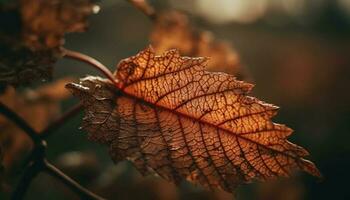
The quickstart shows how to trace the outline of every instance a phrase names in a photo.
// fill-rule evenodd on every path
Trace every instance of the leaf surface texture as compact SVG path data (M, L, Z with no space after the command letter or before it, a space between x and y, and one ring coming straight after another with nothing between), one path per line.
M138 170L144 174L153 172L170 181L177 183L184 179L211 189L218 188L231 192L239 185L254 180L265 180L280 176L289 177L294 170L305 171L315 176L321 176L314 164L302 158L309 153L301 147L290 142L286 139L293 131L284 125L274 123L270 120L276 113L278 108L247 95L254 85L236 80L234 76L223 73L208 72L204 70L207 58L198 58L182 57L174 49L157 57L151 47L134 56L123 60L119 64L115 76L118 82L117 87L106 80L94 77L87 77L78 84L73 83L66 86L80 98L86 109L83 124L84 129L89 132L89 138L94 141L106 144L110 147L110 154L115 162L126 159L132 161Z

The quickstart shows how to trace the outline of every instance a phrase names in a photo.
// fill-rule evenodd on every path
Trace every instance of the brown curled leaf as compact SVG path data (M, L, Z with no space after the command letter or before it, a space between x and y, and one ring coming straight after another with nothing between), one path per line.
M236 80L234 76L223 73L208 72L204 70L207 58L199 58L181 57L176 50L169 51L157 57L150 47L135 56L122 60L119 64L115 76L119 83L117 87L106 80L93 77L87 77L78 84L71 83L67 85L74 95L80 98L86 110L83 122L83 128L89 132L88 138L94 141L110 146L110 154L114 161L129 160L133 162L137 169L143 173L155 172L165 179L177 183L184 179L209 188L220 188L230 192L238 185L256 180L265 180L280 176L289 177L294 170L301 170L315 176L321 176L314 163L301 158L309 154L305 149L285 140L293 131L284 125L274 123L270 120L277 112L277 107L263 102L253 97L247 96L253 85Z
M21 19L24 27L22 35L26 45L32 49L37 50L46 50L49 48L56 48L61 46L64 42L64 34L72 32L82 32L86 30L88 26L87 17L94 12L95 0L21 0L20 13L21 11Z
M16 86L28 84L39 79L51 79L52 75L52 65L63 55L62 46L64 42L64 34L72 32L83 32L87 27L87 17L92 14L95 6L94 0L13 0L6 3L0 3L0 90L5 88L8 84Z
M150 40L157 53L162 53L171 49L178 49L182 55L197 57L197 56L204 57L211 57L206 67L210 71L222 71L234 75L240 79L247 79L245 69L240 63L239 57L236 51L226 42L215 39L211 32L199 30L193 27L186 15L178 11L168 11L160 14L156 19L153 30L150 36Z

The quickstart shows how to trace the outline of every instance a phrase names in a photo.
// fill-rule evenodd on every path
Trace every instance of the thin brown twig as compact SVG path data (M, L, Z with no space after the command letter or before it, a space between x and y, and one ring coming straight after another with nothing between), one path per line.
M156 14L155 9L146 1L148 0L126 0L129 2L136 8L146 15L147 17L153 21L156 20L157 15Z
M49 136L55 131L63 124L69 119L74 116L80 112L82 108L82 104L80 103L78 103L66 111L58 118L42 131L39 134L39 135L41 139L45 139Z
M110 70L104 65L102 63L91 57L82 53L66 49L64 49L65 57L68 58L81 61L86 63L89 64L94 67L106 76L114 85L118 85L117 81Z
M61 181L63 183L74 192L78 194L79 195L81 199L88 200L105 200L105 199L93 193L87 189L82 186L78 183L65 174L57 168L51 164L46 160L44 160L45 171L49 174Z

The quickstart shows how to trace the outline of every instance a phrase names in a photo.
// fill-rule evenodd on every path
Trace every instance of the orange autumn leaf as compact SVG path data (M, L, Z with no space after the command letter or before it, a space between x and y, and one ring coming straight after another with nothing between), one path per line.
M170 181L177 183L185 179L212 189L219 188L231 192L240 184L248 183L255 179L260 180L266 180L281 176L288 177L296 170L301 170L315 176L320 176L319 171L313 163L302 158L309 154L305 149L285 140L293 131L284 125L274 123L270 120L277 112L277 107L263 102L246 94L252 89L253 85L237 80L234 76L223 73L208 72L204 70L207 58L199 58L181 57L176 50L169 51L157 57L151 47L134 56L123 60L119 64L115 76L118 84L114 85L109 81L95 77L87 77L78 84L72 83L67 85L74 95L80 98L85 108L85 116L83 122L83 128L88 131L90 140L109 145L110 149L110 154L114 161L130 160L142 174L153 172Z

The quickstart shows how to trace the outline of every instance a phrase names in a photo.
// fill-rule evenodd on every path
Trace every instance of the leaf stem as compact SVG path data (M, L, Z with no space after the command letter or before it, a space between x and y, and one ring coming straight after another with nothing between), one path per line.
M126 0L129 2L136 8L146 15L150 20L155 21L157 16L155 10L147 1L148 0Z
M86 63L92 66L98 70L106 76L114 85L118 85L117 81L111 71L104 65L102 63L91 57L82 53L66 49L64 49L65 57L68 58L81 61Z
M17 114L6 106L6 105L1 102L0 103L0 113L7 117L7 119L8 119L14 123L20 128L32 139L35 144L40 144L41 142L41 140L36 131L28 125L29 124Z
M80 103L78 103L66 111L58 118L42 131L39 134L39 135L41 139L45 139L49 136L55 131L69 119L74 116L80 112L82 108L82 104Z
M81 199L88 200L103 200L105 199L93 193L87 189L82 186L78 183L65 174L57 168L51 164L46 160L44 160L44 164L45 168L44 168L47 173L61 181L63 183L74 192L79 195Z

